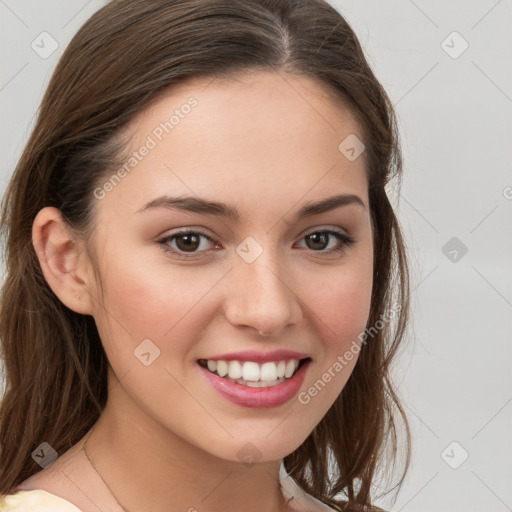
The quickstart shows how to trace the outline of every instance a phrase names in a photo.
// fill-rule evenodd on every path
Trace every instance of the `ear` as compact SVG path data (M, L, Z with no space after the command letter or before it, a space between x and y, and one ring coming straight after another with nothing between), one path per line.
M32 228L32 242L36 251L44 276L48 284L63 304L77 313L89 315L93 314L95 302L90 293L94 290L92 281L91 263L84 246L83 241L70 232L62 217L61 211L53 207L45 207L39 211L34 220Z

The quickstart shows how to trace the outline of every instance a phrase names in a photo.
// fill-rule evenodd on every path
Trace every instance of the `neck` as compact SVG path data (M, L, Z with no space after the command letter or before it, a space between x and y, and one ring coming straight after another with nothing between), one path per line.
M161 425L140 410L118 384L115 394L111 393L106 406L87 440L87 451L97 471L102 477L121 506L130 512L149 509L155 512L162 512L170 510L224 512L243 510L249 512L264 510L270 512L284 512L288 509L279 484L280 461L249 464L221 459L200 449Z

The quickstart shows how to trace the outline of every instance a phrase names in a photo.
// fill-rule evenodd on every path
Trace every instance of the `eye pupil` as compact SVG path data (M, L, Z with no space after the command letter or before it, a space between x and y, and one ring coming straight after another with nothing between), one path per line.
M314 245L319 243L320 247L316 246L311 247L311 245L309 245L310 248L320 250L325 248L325 247L328 243L328 236L330 236L326 233L312 233L306 237L308 241L312 241Z
M200 243L200 237L194 234L184 234L176 237L176 244L180 250L189 251L193 251L197 249ZM179 242L183 241L184 243Z

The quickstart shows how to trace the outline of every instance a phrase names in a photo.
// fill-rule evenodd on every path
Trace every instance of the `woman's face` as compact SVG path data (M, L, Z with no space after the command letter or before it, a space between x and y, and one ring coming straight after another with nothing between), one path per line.
M344 386L357 360L360 333L365 329L369 313L372 282L372 232L363 155L358 156L362 134L356 121L312 78L261 72L237 80L203 79L180 84L157 99L131 123L130 153L123 170L108 174L95 192L96 217L95 248L103 295L97 282L89 282L95 320L112 368L120 382L119 390L134 406L139 416L131 419L150 430L181 439L210 454L227 460L278 460L297 448L324 416ZM344 202L340 197L357 196Z

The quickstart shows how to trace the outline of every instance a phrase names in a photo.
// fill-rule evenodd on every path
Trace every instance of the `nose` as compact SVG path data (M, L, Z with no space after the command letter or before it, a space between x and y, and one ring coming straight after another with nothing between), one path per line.
M302 309L298 298L291 287L289 272L284 272L274 259L265 256L265 251L254 262L248 263L241 258L235 263L235 267L230 273L229 282L225 302L225 315L229 322L236 327L247 329L266 336L277 336L287 327L298 323L302 315Z

